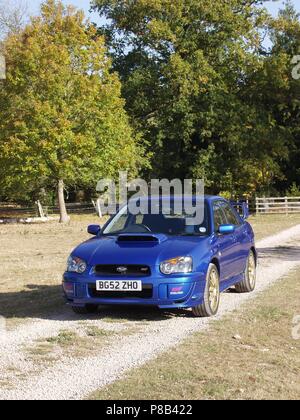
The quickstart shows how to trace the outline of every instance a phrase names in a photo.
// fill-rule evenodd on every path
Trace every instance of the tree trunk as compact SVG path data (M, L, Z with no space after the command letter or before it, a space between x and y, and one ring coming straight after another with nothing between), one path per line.
M60 223L68 223L70 220L69 216L68 216L65 202L64 191L64 182L63 180L59 180L58 185L58 198L60 214Z

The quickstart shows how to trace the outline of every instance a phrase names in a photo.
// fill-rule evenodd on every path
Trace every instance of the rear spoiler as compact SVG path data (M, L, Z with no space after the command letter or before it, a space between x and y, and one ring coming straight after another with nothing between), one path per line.
M235 201L231 200L231 204L243 219L246 220L249 218L250 214L249 206L247 202L243 201Z

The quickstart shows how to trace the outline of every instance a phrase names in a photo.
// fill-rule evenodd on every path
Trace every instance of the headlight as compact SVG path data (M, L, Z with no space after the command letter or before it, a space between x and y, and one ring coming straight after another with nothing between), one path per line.
M87 267L87 265L85 261L79 258L70 256L67 263L67 270L68 272L72 272L80 274L82 274L86 271Z
M166 275L184 273L188 273L192 272L193 268L193 261L191 257L179 257L164 262L160 265L160 269L162 273Z

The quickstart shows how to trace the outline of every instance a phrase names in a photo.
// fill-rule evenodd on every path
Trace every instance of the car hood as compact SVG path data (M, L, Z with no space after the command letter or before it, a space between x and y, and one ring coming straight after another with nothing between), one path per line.
M166 260L181 256L200 256L199 251L207 249L207 244L209 240L207 237L171 237L165 236L163 239L153 243L141 242L119 242L117 237L101 237L92 239L82 244L74 250L73 255L83 259L87 262L89 266L94 266L98 264L140 264L152 266L157 265Z

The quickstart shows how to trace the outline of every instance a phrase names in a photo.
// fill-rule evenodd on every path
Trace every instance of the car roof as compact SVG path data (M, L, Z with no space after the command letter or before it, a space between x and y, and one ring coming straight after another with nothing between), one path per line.
M165 196L147 196L135 197L131 199L144 200L151 200L164 199L169 200L170 198L174 200L178 199L178 200L182 199L182 196L167 196L163 195ZM216 201L217 200L221 200L225 201L227 200L219 196L209 195L204 195L204 199L208 202ZM187 197L190 198L195 199L198 197L195 195L191 195L193 196L188 195Z
M211 195L205 195L205 199L208 201L213 201L220 200L227 201L224 197Z

